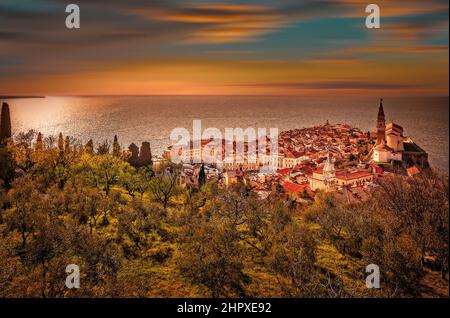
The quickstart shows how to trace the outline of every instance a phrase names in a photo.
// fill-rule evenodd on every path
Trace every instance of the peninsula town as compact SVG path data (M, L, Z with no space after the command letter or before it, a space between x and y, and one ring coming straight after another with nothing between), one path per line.
M209 139L201 141L200 146L196 148L192 143L181 149L182 153L178 154L182 163L182 170L179 181L182 186L199 187L199 174L205 174L207 180L221 183L226 186L239 183L247 184L262 200L273 194L283 193L294 200L305 203L313 198L318 190L330 192L334 192L350 202L364 200L380 178L395 174L405 175L411 177L429 168L428 154L410 138L404 135L403 127L393 122L386 123L383 103L381 99L376 120L375 131L364 132L347 124L332 124L328 122L323 125L307 128L296 129L282 132L278 139L278 154L273 154L254 156L249 149L248 142L244 141L244 156L239 156L236 151L239 147L235 141ZM259 168L271 160L276 160L278 170L266 172ZM163 160L172 161L174 150L172 146L163 153ZM234 152L226 155L224 150L228 142L233 143Z

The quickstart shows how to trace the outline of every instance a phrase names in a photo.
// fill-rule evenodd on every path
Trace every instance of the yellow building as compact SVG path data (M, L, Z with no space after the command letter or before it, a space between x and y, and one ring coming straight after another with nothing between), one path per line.
M354 170L342 169L336 170L329 155L323 167L319 168L313 172L313 174L309 181L311 190L316 191L316 190L333 191L344 187L363 186L369 183L373 182L373 175L371 171L364 169L352 169Z

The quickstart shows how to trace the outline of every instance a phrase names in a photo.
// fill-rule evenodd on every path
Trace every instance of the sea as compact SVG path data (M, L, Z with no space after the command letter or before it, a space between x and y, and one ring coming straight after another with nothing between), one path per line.
M50 96L43 98L13 99L6 100L10 106L13 134L33 129L42 133L46 136L62 133L73 137L84 143L92 138L97 143L107 140L112 141L115 134L125 149L131 142L139 145L144 141L150 141L153 154L159 155L171 144L170 135L175 128L184 128L192 132L193 120L201 120L202 129L217 128L223 132L227 128L277 128L281 131L325 124L328 120L330 124L346 123L365 131L375 131L379 102L379 97L308 97L286 96L119 96L55 97ZM404 128L404 135L411 137L418 145L428 152L431 165L436 169L448 175L449 169L449 97L387 97L383 103L387 121L393 121Z

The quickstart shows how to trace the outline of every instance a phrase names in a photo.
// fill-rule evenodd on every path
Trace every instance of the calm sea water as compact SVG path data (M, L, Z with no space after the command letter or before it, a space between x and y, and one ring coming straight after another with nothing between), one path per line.
M216 127L223 131L227 127L279 128L279 131L323 124L328 120L332 123L347 123L366 131L375 129L379 102L377 98L347 97L286 97L198 96L154 96L152 97L48 97L44 99L16 99L10 100L13 133L34 129L46 135L62 132L85 142L92 137L97 142L107 139L111 140L116 133L123 146L127 146L132 142L139 144L143 141L150 141L154 153L158 154L170 144L170 132L177 127L182 127L192 130L192 120L201 119L203 128ZM404 127L405 135L410 136L429 153L431 165L448 174L449 154L449 120L448 97L422 98L385 98L384 105L387 120L392 120Z

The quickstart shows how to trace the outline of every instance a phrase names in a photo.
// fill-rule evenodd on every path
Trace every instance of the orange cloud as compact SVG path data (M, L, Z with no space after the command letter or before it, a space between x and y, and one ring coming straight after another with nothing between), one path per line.
M427 38L431 34L436 34L440 32L445 32L449 28L448 21L433 21L426 24L422 23L408 22L403 22L398 21L394 22L387 22L383 23L382 29L380 33L380 37L391 37L393 36L400 39L408 41L417 41L421 39Z
M279 14L270 6L250 5L216 4L186 4L177 8L165 9L144 9L132 10L133 13L145 18L155 20L185 23L195 24L199 26L187 35L187 37L180 43L228 43L248 41L249 42L257 40L257 37L271 32L284 26L283 16Z
M165 59L137 61L119 65L102 65L97 72L82 71L61 75L44 75L37 77L27 77L0 82L1 94L60 95L97 94L163 95L168 94L221 95L225 94L248 95L370 95L448 95L448 58L442 58L423 60L406 59L401 61L377 60L370 61L354 59L340 60L326 59L322 63L318 60L312 61L244 61L199 59Z
M442 53L448 53L448 46L411 46L401 47L379 46L373 47L359 47L349 48L331 51L324 52L324 54L329 55L337 55L360 54L381 53L404 54Z
M448 3L433 1L414 0L404 1L399 0L395 1L391 0L378 0L374 2L380 7L382 17L397 17L418 15L440 11L444 10L448 10ZM366 14L365 11L366 6L371 3L366 0L334 0L334 2L347 8L344 15L348 17L362 17Z

